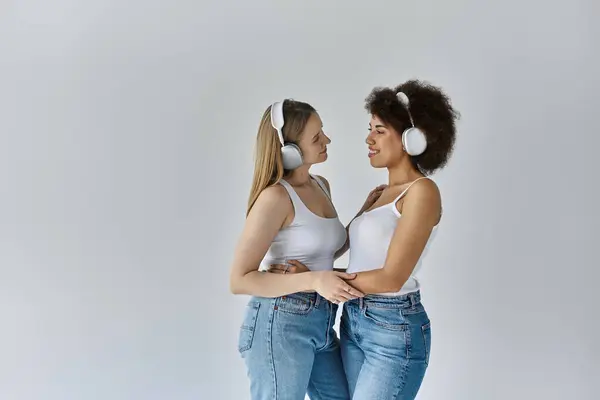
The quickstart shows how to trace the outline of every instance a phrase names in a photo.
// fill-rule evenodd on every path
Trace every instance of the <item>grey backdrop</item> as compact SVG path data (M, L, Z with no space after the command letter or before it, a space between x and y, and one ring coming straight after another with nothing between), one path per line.
M447 170L435 176L444 196L445 220L422 274L424 300L433 321L433 353L420 400L545 399L596 399L600 357L598 311L597 206L598 88L599 56L592 38L599 38L597 1L508 0L491 4L474 1L301 1L218 1L4 0L0 7L0 396L4 400L138 400L248 399L248 383L235 344L245 298L228 294L229 261L242 224L251 175L253 143L261 113L275 98L292 97L315 104L332 139L329 162L314 169L331 180L334 199L344 223L354 215L369 190L385 180L385 172L369 168L364 141L368 120L362 101L374 85L393 85L414 76L430 80L448 90L462 115L456 152Z

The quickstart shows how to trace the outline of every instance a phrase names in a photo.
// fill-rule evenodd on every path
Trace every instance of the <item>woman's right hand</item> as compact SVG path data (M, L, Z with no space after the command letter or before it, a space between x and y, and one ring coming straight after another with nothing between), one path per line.
M382 184L370 191L364 203L359 212L359 214L366 211L372 207L379 198L384 190L389 186L385 184Z
M328 300L336 304L364 296L364 294L351 286L345 281L355 279L356 274L350 274L342 272L330 271L316 271L312 272L314 275L314 280L313 287L315 291Z

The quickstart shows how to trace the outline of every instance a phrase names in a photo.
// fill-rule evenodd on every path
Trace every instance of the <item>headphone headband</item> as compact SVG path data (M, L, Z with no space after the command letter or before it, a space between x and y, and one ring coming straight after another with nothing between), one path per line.
M277 132L279 140L284 147L284 140L282 132L283 127L285 122L283 112L283 104L285 100L281 101L274 102L271 106L271 123L273 127Z
M403 92L398 92L396 95L400 103L404 106L407 111L408 112L411 123L412 126L415 127L414 121L410 109L410 101L407 95Z
M291 170L298 168L303 164L302 152L298 146L292 143L285 143L283 136L282 130L285 123L283 109L284 100L275 102L271 106L271 124L276 131L281 145L281 152L284 169Z

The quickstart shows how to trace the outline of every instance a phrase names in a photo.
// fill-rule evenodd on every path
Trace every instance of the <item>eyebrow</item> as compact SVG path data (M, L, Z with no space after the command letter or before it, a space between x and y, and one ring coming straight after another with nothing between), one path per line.
M375 128L386 128L386 126L384 125L379 124L375 125ZM369 127L371 127L371 124L369 124Z

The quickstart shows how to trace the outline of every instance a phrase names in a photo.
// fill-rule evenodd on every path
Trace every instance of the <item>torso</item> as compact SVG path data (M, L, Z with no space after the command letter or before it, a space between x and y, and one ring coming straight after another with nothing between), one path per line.
M402 204L404 196L410 187L409 183L394 193L383 194L372 207L354 220L349 226L350 250L349 264L347 272L352 273L367 271L382 268L384 265L390 243L394 234L398 221L401 217ZM422 262L426 255L430 245L437 233L436 225L421 256L410 277L399 292L382 294L393 296L401 295L419 290L420 284L416 276L422 266ZM410 183L411 184L419 180L428 178L420 178Z
M261 264L261 269L265 269L271 264L283 264L288 260L298 260L312 270L329 270L333 269L334 256L336 251L343 246L346 240L346 232L345 228L338 218L336 211L331 202L326 187L315 176L313 182L324 195L315 195L314 188L309 186L296 189L283 179L280 183L288 193L294 211L286 220L271 244Z

